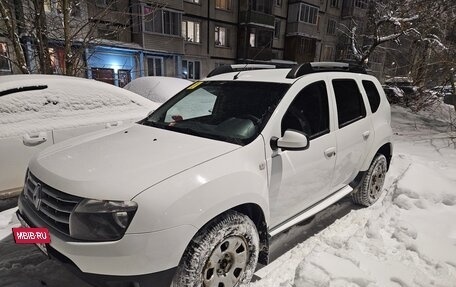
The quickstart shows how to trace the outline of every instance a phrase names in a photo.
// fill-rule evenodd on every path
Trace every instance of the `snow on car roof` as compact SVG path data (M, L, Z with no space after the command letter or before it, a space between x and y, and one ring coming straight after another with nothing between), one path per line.
M143 77L135 79L128 83L124 88L130 91L138 94L148 99L159 103L163 103L176 94L188 86L193 83L191 81L179 78L156 76L152 76L148 77Z
M157 108L160 105L136 94L109 84L87 79L73 77L49 75L12 75L0 77L0 92L19 88L35 86L46 87L35 90L13 92L0 96L0 138L36 131L79 126L112 121L116 120L139 119L146 116L148 112Z

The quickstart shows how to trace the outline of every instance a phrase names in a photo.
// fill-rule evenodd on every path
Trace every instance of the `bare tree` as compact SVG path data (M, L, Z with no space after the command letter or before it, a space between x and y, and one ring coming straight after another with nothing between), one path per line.
M14 48L14 56L10 60L19 67L22 73L51 73L55 72L53 68L57 60L55 48L62 49L63 53L59 64L64 68L59 72L68 75L80 75L84 70L85 53L88 47L96 45L104 38L108 36L100 32L99 27L113 20L117 23L109 33L115 34L130 29L130 10L128 5L118 5L118 3L130 3L125 0L117 0L105 1L106 5L98 6L95 1L83 0L52 0L48 1L38 0L13 0L17 3L16 8L23 10L19 14L15 13L11 0L0 0L0 12L7 37L11 42ZM30 53L21 41L21 36L26 36L30 39L28 45L33 47L33 54L28 62L25 50ZM24 31L19 33L19 23ZM16 18L16 14L21 16Z
M377 48L381 45L388 42L395 41L404 36L417 32L413 25L420 19L419 15L411 10L405 8L403 2L390 0L384 1L377 0L370 2L368 12L365 19L352 19L351 25L342 25L342 32L350 41L351 52L356 61L360 64L366 64L368 59Z
M17 66L22 73L26 74L30 72L28 68L26 58L24 52L18 32L18 24L16 20L15 14L14 7L10 1L4 0L0 0L0 15L2 19L2 23L4 27L3 31L12 44L15 56L15 60L7 59L12 63Z

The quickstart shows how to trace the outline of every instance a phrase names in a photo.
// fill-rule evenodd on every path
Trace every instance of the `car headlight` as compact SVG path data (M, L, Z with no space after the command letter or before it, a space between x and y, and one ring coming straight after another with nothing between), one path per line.
M101 200L85 199L77 205L77 206L70 216L69 222L70 232L70 236L76 239L95 241L109 241L118 240L123 237L137 209L137 203L130 201L111 201Z

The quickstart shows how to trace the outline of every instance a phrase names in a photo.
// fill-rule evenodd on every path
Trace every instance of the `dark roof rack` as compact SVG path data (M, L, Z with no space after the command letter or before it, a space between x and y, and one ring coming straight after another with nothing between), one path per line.
M294 66L291 70L286 77L292 79L308 74L320 72L326 72L337 71L358 73L367 74L365 68L359 65L351 63L335 62L312 62L308 63L304 63Z
M287 74L286 78L293 79L297 78L304 75L313 73L322 72L347 72L367 74L366 69L360 65L354 63L334 62L309 62L291 66L291 71ZM288 65L284 66L277 65L273 64L234 64L232 65L226 65L220 66L211 71L207 76L208 78L217 75L233 72L238 72L250 70L270 69L283 68L289 68Z
M207 76L208 78L216 75L233 72L238 72L250 70L270 69L274 69L278 67L276 65L266 64L234 64L232 65L226 65L220 66L211 71Z

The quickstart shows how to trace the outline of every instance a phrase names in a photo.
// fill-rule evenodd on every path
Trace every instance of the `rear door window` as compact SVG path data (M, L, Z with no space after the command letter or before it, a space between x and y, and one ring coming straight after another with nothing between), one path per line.
M362 83L367 95L370 105L372 113L374 113L377 111L380 104L380 96L378 91L375 85L372 81L364 80L363 79Z
M349 79L336 79L332 81L336 99L337 111L338 115L339 129L354 122L366 116L366 111L362 96L355 80Z

